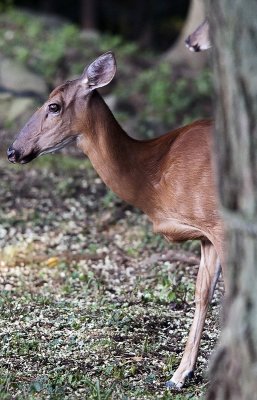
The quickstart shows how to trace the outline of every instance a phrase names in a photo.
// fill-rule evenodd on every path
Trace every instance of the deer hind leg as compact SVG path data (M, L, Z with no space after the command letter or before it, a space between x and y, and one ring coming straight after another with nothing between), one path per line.
M184 385L186 378L190 378L193 374L199 348L200 341L209 303L211 301L215 287L217 281L221 270L220 262L215 249L211 242L205 239L201 244L201 259L196 282L195 297L195 304L196 306L193 321L182 359L179 366L172 377L167 383L167 387L180 388Z

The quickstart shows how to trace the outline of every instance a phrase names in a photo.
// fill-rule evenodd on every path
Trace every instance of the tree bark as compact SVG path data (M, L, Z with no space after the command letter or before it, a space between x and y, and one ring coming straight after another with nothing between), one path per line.
M257 400L257 71L257 22L257 0L209 0L209 13L213 45L213 60L217 102L216 107L215 147L218 182L222 212L227 229L227 261L225 266L227 281L224 315L224 328L210 367L210 388L207 396L207 400Z
M190 68L198 70L202 68L206 65L207 60L207 56L205 52L197 53L197 54L189 52L185 45L185 40L200 24L206 17L205 13L205 9L204 0L191 0L189 9L187 17L184 25L179 37L174 45L164 55L163 59L172 63L173 64L186 64L190 66Z
M96 0L81 0L80 3L80 12L81 10L80 19L82 29L95 30L96 28Z

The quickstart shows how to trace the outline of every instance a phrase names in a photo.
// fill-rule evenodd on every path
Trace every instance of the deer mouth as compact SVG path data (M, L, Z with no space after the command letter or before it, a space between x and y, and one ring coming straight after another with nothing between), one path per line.
M11 163L15 163L24 164L28 163L39 156L55 152L59 150L68 144L76 140L76 137L70 137L53 146L47 148L43 150L35 150L31 151L28 155L23 155L20 151L15 149L14 149L11 145L7 151L7 155L8 159Z
M36 151L34 151L24 157L19 151L15 149L11 146L7 151L7 155L8 159L11 163L16 163L25 164L31 161L38 156L38 152Z
M35 151L34 151L28 155L24 157L23 157L19 160L17 161L21 164L25 164L28 163L34 159L39 155L39 153Z

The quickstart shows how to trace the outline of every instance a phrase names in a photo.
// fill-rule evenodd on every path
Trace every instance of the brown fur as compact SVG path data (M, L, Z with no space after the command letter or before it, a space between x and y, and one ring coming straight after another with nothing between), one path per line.
M110 113L110 111L98 94L94 93L90 101L91 112L86 123L89 127L80 138L79 146L88 155L99 174L108 186L122 198L145 212L153 222L155 231L163 234L175 242L190 239L200 239L205 237L214 242L218 241L212 231L217 230L222 231L222 222L218 215L217 198L211 160L212 123L208 121L197 121L187 126L175 130L155 139L146 141L138 141L131 138L125 133ZM104 126L101 121L105 121Z

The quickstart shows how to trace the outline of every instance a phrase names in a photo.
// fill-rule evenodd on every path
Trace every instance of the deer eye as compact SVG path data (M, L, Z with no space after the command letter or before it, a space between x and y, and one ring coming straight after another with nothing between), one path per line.
M60 111L61 107L60 105L56 103L51 103L53 104L49 104L48 109L49 107L49 112L54 113L58 113Z

